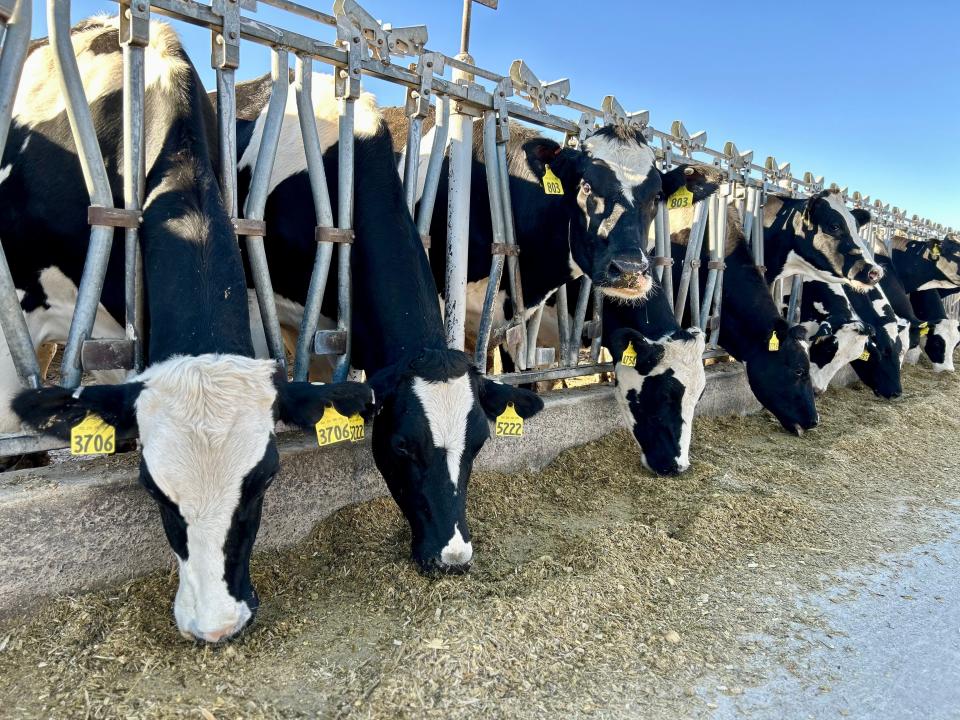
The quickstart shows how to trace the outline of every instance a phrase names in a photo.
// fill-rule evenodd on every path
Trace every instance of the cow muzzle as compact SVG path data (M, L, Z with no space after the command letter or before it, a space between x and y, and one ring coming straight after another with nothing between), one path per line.
M649 272L650 268L649 260L642 254L631 254L614 257L605 269L603 282L599 284L605 294L629 300L638 300L643 298L649 291L652 285Z

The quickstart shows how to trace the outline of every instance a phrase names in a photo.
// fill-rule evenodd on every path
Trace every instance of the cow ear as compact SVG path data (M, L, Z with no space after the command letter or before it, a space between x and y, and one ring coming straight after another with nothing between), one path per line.
M62 440L69 440L72 427L79 423L90 413L98 415L120 433L127 433L137 430L136 403L144 383L132 382L115 385L96 385L70 390L58 387L53 387L25 390L18 394L12 402L11 408L22 421L34 429Z
M806 328L799 324L789 328L789 336L793 339L799 341L803 341L807 339L808 333Z
M560 176L566 165L570 164L568 154L575 151L564 152L562 146L555 141L547 138L537 137L526 142L523 146L529 168L540 182L544 176L547 164L551 166L551 171Z
M712 181L699 169L692 166L685 166L681 165L665 173L661 171L662 193L664 201L682 187L684 187L693 194L693 203L699 202L713 195L719 188L718 183Z
M327 384L315 384L304 382L277 382L276 416L285 423L298 426L305 429L310 429L320 420L328 406L332 405L339 413L348 417L360 413L366 420L371 416L374 404L374 393L366 383L346 382Z
M492 420L502 414L509 404L513 404L515 410L519 416L525 419L532 417L543 409L543 402L541 398L531 391L496 382L482 376L478 378L479 386L479 401L487 417Z
M857 208L850 211L857 224L857 228L859 229L871 222L871 214L868 209Z
M624 353L631 345L636 355L636 360L633 366L637 373L644 375L649 374L657 365L665 354L665 349L661 343L652 342L636 330L628 328L622 328L612 332L609 338L608 346L615 363L621 362Z
M399 382L400 374L399 365L395 364L383 368L367 378L367 384L371 387L374 398L374 403L375 413L379 411L388 396L394 393Z

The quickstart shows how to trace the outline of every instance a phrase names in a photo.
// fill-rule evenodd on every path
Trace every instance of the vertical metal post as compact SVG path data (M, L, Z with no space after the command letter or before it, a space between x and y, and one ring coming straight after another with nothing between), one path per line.
M271 95L264 123L256 162L245 207L245 218L259 222L263 219L282 126L289 84L289 67L287 50L273 49L271 74L272 84ZM263 236L247 235L246 242L249 262L255 286L266 339L271 354L286 377L286 359L265 252Z
M602 342L602 305L604 301L603 293L601 288L595 288L593 292L593 302L592 325L595 334L591 341L591 348L590 355L592 363L598 363Z
M121 7L120 32L124 68L123 85L123 124L124 146L123 170L124 204L126 210L140 212L144 201L145 163L144 113L145 109L145 48L149 43L149 6L146 2L135 2ZM133 372L138 373L143 370L144 364L142 261L139 244L139 228L125 228L125 337L133 342Z
M699 269L702 244L706 225L707 213L706 203L702 201L695 204L691 230L686 250L674 307L674 315L677 322L681 322L687 305L688 293L690 298L691 316L691 325L699 325Z
M113 198L94 125L88 107L70 35L70 0L48 0L48 26L51 46L54 50L54 62L86 186L93 206L113 207ZM80 360L83 342L90 336L95 320L111 250L114 231L113 227L93 225L77 299L65 349L61 370L61 384L65 387L77 387L83 375Z
M579 352L581 347L584 325L592 287L592 282L588 275L585 274L581 276L581 282L574 317L574 322L571 331L569 346L569 364L574 366L578 364Z
M708 200L708 239L709 257L711 262L717 261L722 254L718 251L719 241L719 222L721 198L714 194ZM699 325L702 330L706 330L710 315L711 306L716 285L718 271L714 266L708 269L707 278L700 311Z
M568 304L567 287L565 283L557 289L556 296L556 309L558 325L559 343L559 365L566 368L570 363L569 353L570 341L570 322Z
M18 0L17 4L6 30L0 61L0 156L3 152L11 125L12 110L30 40L32 12L32 0ZM28 387L39 387L41 383L39 365L5 254L0 245L0 325L19 376Z
M791 289L787 317L787 321L790 326L796 325L799 321L800 302L802 297L803 275L795 275L792 279Z
M528 368L536 368L536 360L537 340L544 310L544 305L542 302L537 308L527 322L526 329L526 353L527 357L526 364Z
M471 178L473 118L457 103L453 109L449 122L450 128L447 235L446 280L445 293L445 325L448 347L463 350L465 338L465 321ZM455 81L471 82L471 76L454 69L453 76ZM469 57L461 54L458 59L470 61Z
M658 249L658 255L663 258L663 264L659 266L660 272L659 278L671 312L675 308L674 292L673 269L671 235L668 210L665 202L659 202L657 210L657 231L662 238L662 247Z
M417 218L417 229L421 237L429 235L442 166L446 150L450 109L450 99L442 96L438 101L431 153L425 175L424 189L420 201Z
M334 221L320 143L312 96L312 59L298 54L296 59L295 92L299 119L316 218L317 227L332 228ZM297 342L293 379L302 382L308 380L311 353L318 324L332 260L333 242L319 242L317 247Z

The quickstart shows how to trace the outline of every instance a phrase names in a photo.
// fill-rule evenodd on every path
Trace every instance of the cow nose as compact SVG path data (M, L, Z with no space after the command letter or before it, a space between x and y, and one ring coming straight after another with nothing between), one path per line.
M645 273L649 267L649 262L644 258L631 259L623 258L616 258L611 261L608 270L608 274L612 277L620 277L624 275L639 274Z
M236 629L236 623L234 623L216 630L206 632L198 633L196 637L208 643L215 644L227 639L235 633Z

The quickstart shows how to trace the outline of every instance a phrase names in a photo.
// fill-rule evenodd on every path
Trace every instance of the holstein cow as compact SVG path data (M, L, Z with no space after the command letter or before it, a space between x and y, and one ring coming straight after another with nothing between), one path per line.
M923 335L921 339L924 351L932 363L935 372L954 371L953 355L960 338L957 321L947 316L942 299L936 289L911 292L910 300L918 318L925 324Z
M893 263L907 293L911 293L917 290L936 289L954 289L960 286L960 243L955 236L948 235L942 239L920 240L911 240L898 236L894 237L892 243L892 254Z
M800 314L800 324L806 329L810 341L809 354L810 358L811 378L815 392L823 393L837 372L864 353L868 339L876 333L871 326L867 326L855 315L841 286L814 280L805 280L803 285Z
M97 413L120 433L138 429L142 446L140 482L157 503L167 537L179 563L180 581L174 605L176 623L183 635L214 643L236 635L254 618L259 602L249 576L249 559L260 521L263 497L280 465L273 432L276 418L307 426L316 422L329 402L349 416L373 400L369 388L355 383L325 387L285 382L273 362L253 359L241 256L212 170L213 114L198 77L172 29L153 22L146 57L146 195L140 232L149 333L146 371L124 383L77 389L45 388L21 392L12 403L13 411L29 425L65 440L87 413ZM15 105L14 120L1 167L0 234L35 342L65 339L88 242L87 208L89 201L53 65L53 50L42 40L30 52ZM117 159L121 157L122 60L116 19L96 17L74 27L72 40L117 203L122 204ZM123 260L122 231L117 231L96 332L122 336Z
M917 317L911 304L910 298L907 293L891 258L886 255L886 249L882 248L876 255L876 260L884 269L884 275L880 282L880 287L897 316L908 324L908 328L906 344L907 352L904 360L909 360L911 351L919 352L919 345L921 332L925 331L926 325Z
M352 313L352 365L364 371L377 396L378 412L373 422L372 445L375 462L411 528L411 556L422 571L461 572L468 568L474 555L466 515L466 493L474 459L490 435L488 422L513 404L520 417L529 418L542 409L542 401L531 392L490 381L478 374L466 353L447 349L436 287L419 236L405 204L391 139L372 95L364 92L355 104L355 183L352 264L354 306ZM291 92L282 126L279 149L266 206L267 254L283 322L293 331L298 330L317 247L314 237L316 218L296 111L295 96ZM238 85L238 98L254 98L237 112L256 121L238 121L240 201L244 200L259 147L266 113L266 95L250 89L267 81L262 78ZM318 74L313 77L313 94L327 179L337 177L337 107L332 76ZM322 309L322 325L330 327L336 315L336 275L332 272ZM330 182L331 204L337 208L337 185Z
M909 323L897 317L885 295L879 287L872 288L864 293L850 287L843 287L844 291L856 315L874 331L866 343L864 357L853 360L851 365L860 379L880 397L891 399L899 397L902 392L900 371L909 340Z
M724 260L725 265L721 303L721 321L718 342L731 355L745 364L749 384L755 396L777 419L786 430L799 435L817 425L819 421L810 374L810 366L805 344L806 330L799 326L790 328L780 314L770 294L767 284L755 263L745 239L739 215L734 206L728 204L725 209L727 215ZM678 285L682 271L682 265L693 224L693 208L670 211L671 246L674 263L674 285ZM701 252L700 283L705 286L709 253L708 243L704 242ZM695 167L694 173L713 178L713 172L708 168Z

